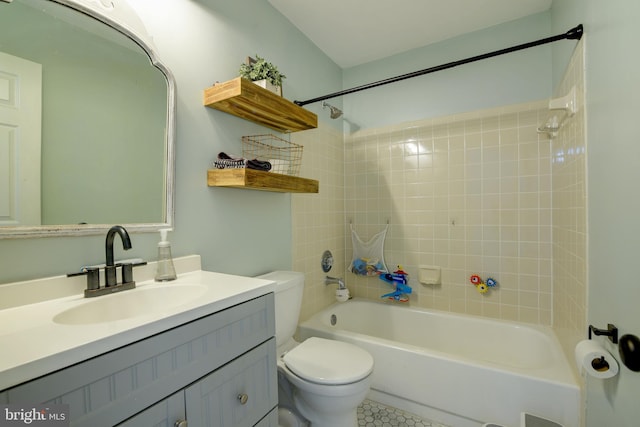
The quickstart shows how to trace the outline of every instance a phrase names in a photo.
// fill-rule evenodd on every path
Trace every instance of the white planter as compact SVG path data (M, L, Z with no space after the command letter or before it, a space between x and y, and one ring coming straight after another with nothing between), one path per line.
M282 90L281 86L276 86L271 84L268 80L264 79L263 80L253 81L253 83L276 94L279 96L282 96Z

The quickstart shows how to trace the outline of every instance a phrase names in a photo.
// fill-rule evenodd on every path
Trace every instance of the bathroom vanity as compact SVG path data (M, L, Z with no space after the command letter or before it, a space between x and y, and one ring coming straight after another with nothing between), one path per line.
M142 282L135 290L89 299L74 295L0 310L0 345L4 349L0 359L0 403L68 404L71 426L95 426L204 425L229 426L277 426L277 386L273 284L269 281L201 271L182 272L177 259L178 280L166 283ZM101 321L101 313L113 312L116 305L122 318ZM133 301L138 312L128 311L128 301ZM154 269L151 264L138 274L146 275ZM24 282L25 289L36 285ZM6 286L10 293L14 284L0 286ZM178 297L182 288L184 297Z

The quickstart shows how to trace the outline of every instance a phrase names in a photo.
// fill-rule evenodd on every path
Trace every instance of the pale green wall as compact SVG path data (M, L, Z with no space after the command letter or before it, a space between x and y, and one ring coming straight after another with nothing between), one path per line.
M267 133L268 129L202 106L203 89L218 81L225 81L235 77L239 66L247 55L260 54L276 64L288 76L284 83L284 94L287 99L308 98L341 89L341 70L281 15L263 0L228 1L224 0L166 0L162 1L130 0L131 5L137 9L154 40L160 58L174 73L177 83L177 115L176 220L175 231L171 236L174 256L196 253L201 254L204 268L217 271L244 274L257 274L268 270L291 268L291 225L290 196L286 194L206 187L206 171L219 151L240 152L240 136ZM95 237L0 240L0 283L66 273L89 263L104 262L104 236ZM116 242L116 256L138 256L151 260L155 259L157 235L137 234L132 236L133 249L123 255L120 244ZM308 109L320 113L319 105L309 105Z
M529 49L393 83L344 97L345 117L351 122L363 129L434 117L543 99L551 96L551 49L550 44ZM503 24L345 70L343 79L345 88L350 88L502 49L550 36L550 15L546 12ZM576 42L564 42L574 46Z
M640 84L638 77L640 62L637 43L639 39L637 24L640 20L640 3L626 0L565 0L554 2L552 13L556 30L582 22L585 26L587 123L589 271L588 322L603 329L610 322L620 328L620 333L640 335L640 286L638 282L638 267L640 234L638 184L640 180L640 149L638 125L640 114ZM640 422L638 399L640 392L640 374L621 366L620 376L606 381L590 378L587 382L587 427L637 427ZM617 347L607 344L614 357L619 358ZM554 70L554 76L560 75L563 70Z

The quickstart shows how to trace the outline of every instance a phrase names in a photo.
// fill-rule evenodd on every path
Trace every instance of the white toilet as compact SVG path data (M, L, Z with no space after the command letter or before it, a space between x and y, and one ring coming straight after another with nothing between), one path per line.
M292 410L296 411L309 421L312 427L352 427L357 425L357 407L365 398L369 390L370 378L373 368L373 358L368 352L354 345L343 342L313 337L301 343L296 342L293 338L297 325L301 304L304 285L304 273L275 270L258 278L276 281L275 298L275 317L278 369L280 410L288 425L297 425L292 419Z

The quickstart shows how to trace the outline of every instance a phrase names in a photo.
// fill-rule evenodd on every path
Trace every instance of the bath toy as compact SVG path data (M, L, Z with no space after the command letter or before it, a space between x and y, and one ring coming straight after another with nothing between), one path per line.
M394 285L399 283L402 284L407 284L408 282L407 276L403 274L389 273L383 273L379 275L380 279L386 282Z
M383 272L385 272L383 264L377 259L359 258L353 260L351 270L355 274L369 276L375 276Z
M366 271L367 265L365 261L361 259L355 259L353 262L353 272L357 274L364 275L366 274Z
M407 273L403 270L401 265L398 265L397 268L397 270L392 273L402 275L408 276L408 273Z
M401 266L398 266L398 269L392 273L383 273L379 275L380 279L394 286L395 286L395 291L381 296L381 298L387 298L401 302L407 302L409 299L408 295L412 293L412 288L408 284L408 274L402 270Z
M475 274L470 276L470 281L476 288L478 292L483 294L488 292L489 289L497 286L497 281L491 277L487 278L486 282L482 280L480 276Z
M400 302L407 302L409 301L409 297L401 292L397 291L394 291L394 292L382 295L381 298L386 298Z

